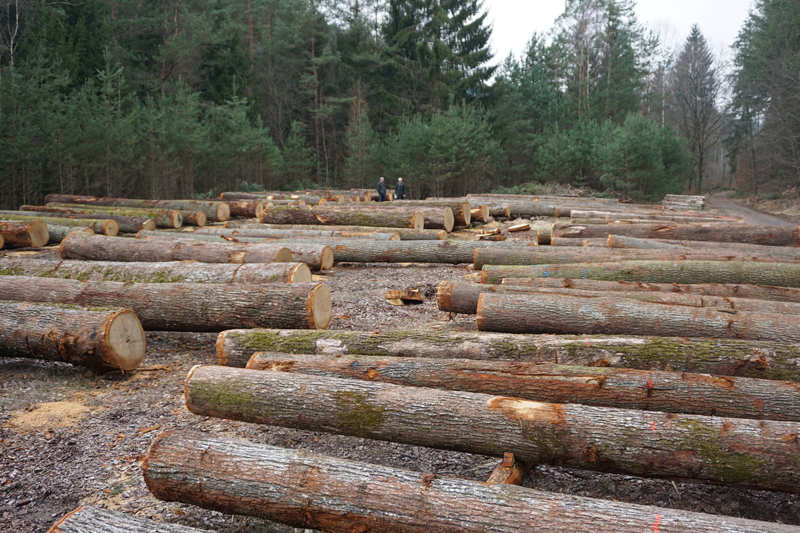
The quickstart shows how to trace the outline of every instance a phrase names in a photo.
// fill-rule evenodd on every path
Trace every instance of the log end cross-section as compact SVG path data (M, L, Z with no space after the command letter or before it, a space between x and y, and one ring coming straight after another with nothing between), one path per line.
M139 366L145 354L146 340L142 326L136 314L128 308L118 312L107 320L105 326L109 355L120 369L127 371L133 370Z
M326 329L330 321L332 314L332 302L329 288L323 284L319 284L310 292L307 303L308 317L308 324L310 329Z

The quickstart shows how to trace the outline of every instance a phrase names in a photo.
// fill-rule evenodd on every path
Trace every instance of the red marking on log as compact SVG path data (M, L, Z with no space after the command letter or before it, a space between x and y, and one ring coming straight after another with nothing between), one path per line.
M654 533L658 533L661 520L661 515L656 515L656 520L654 524L653 525L653 529Z

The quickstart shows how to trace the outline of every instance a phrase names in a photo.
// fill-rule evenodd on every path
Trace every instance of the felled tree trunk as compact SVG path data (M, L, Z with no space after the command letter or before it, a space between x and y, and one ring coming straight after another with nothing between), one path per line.
M155 229L155 222L149 218L95 213L89 214L75 213L73 209L65 208L50 208L39 206L21 206L20 210L33 214L38 213L42 216L54 218L61 218L81 220L81 219L102 218L113 219L119 226L119 231L125 233L134 233L144 229L149 230Z
M91 235L95 233L93 229L89 227L81 227L48 225L49 240L49 244L60 244L66 236L75 231L85 233Z
M761 285L784 287L800 287L800 265L791 263L771 263L724 261L624 261L613 263L590 263L556 264L526 266L506 265L487 265L482 268L481 277L482 283L501 283L504 278L541 278L548 277L613 281L640 281L645 282L695 284L722 283Z
M69 513L50 528L47 533L106 533L113 532L136 533L202 533L208 530L201 530L182 525L163 523L110 510L92 506L80 507Z
M700 223L717 221L721 221L733 223L739 223L743 221L742 216L727 216L705 215L698 213L693 213L688 215L655 213L651 211L641 211L633 210L619 211L597 210L579 210L573 209L571 212L571 224L580 224L587 219L625 220L638 219L670 222L687 223Z
M189 212L172 209L165 209L147 208L143 209L124 207L85 205L66 203L54 203L46 204L45 208L57 209L62 211L83 214L101 214L131 217L151 220L153 224L147 225L163 228L181 228L184 222L184 214L194 214L194 211ZM133 232L145 229L149 230L156 229L153 227L144 227L144 226Z
M557 403L576 403L587 405L715 416L792 421L800 421L800 390L796 383L671 372L555 365L551 363L530 363L502 361L479 361L463 359L383 358L355 355L334 357L323 355L295 355L264 352L256 352L248 362L246 369L298 373L417 387L424 387L520 397L529 400Z
M789 343L800 342L797 316L777 313L729 312L723 310L654 303L614 297L592 298L561 295L510 293L485 293L480 296L477 311L478 330L510 333L593 334L597 333L630 335L675 336L717 338L763 339Z
M471 221L471 207L468 201L464 199L454 199L452 200L404 200L398 204L392 204L397 205L427 208L431 207L438 208L446 207L450 208L453 218L455 226L468 226ZM437 229L446 229L445 227L437 228L426 224L426 227Z
M0 215L0 220L17 221L40 221L48 225L48 243L49 241L49 224L56 224L62 226L73 226L77 229L85 227L89 227L95 232L102 235L115 236L119 233L119 225L115 220L103 217L99 218L73 219L69 218L45 217L34 215Z
M609 235L606 241L608 247L618 249L624 248L655 249L675 250L687 254L707 254L755 257L766 259L772 258L796 261L800 261L800 248L795 247L773 246L739 243L696 241L682 241L651 239L645 239L615 235Z
M666 250L587 248L540 247L533 249L495 248L476 248L473 262L475 270L481 270L484 265L546 265L595 262L610 263L628 261L647 261L682 262L686 261L723 262L753 262L776 263L791 263L800 264L800 253L796 258L788 256L767 257L748 255L729 255L712 251L708 253L698 250Z
M235 243L247 246L260 246L265 245L280 246L290 250L293 261L306 263L310 269L315 270L329 269L333 265L334 255L330 246L320 240L312 241L301 241L281 240L280 243L268 241L264 239L252 239L244 238L240 240L233 237L201 234L190 232L171 233L142 231L137 234L137 238L148 240L152 239L159 240L175 240L182 239L216 243Z
M348 225L403 228L421 229L425 228L425 219L419 210L415 208L370 208L359 205L340 205L327 204L320 206L315 206L311 211L320 223L326 225Z
M303 354L388 356L397 357L464 358L480 360L504 359L518 361L536 361L585 366L681 371L800 382L800 368L796 363L800 355L800 346L770 341L750 341L726 339L709 339L627 337L603 335L583 336L524 335L499 333L445 332L411 330L366 332L357 331L248 330L239 329L220 332L216 345L218 364L243 368L255 351L265 351Z
M148 262L193 260L208 263L250 263L295 262L290 250L278 244L258 244L254 245L198 242L186 239L163 239L151 240L110 237L72 233L63 240L59 248L61 259L121 261L141 261Z
M361 232L345 231L339 231L327 229L301 230L294 230L290 229L284 230L258 229L245 228L239 229L215 228L204 228L197 231L198 234L209 235L222 235L237 238L286 239L300 239L323 238L346 239L396 240L400 240L400 234L396 231L388 232L365 231Z
M49 239L49 235L46 223L40 220L32 221L0 221L0 235L3 239L5 246L30 247L41 247L47 244Z
M536 402L513 397L461 392L279 372L263 372L212 365L194 367L188 374L184 390L187 408L195 414L255 423L342 434L393 442L495 456L513 453L519 460L628 475L675 478L701 482L712 482L752 489L800 492L800 470L796 469L797 423L789 422L713 417L579 405Z
M310 270L305 263L230 264L211 264L192 261L150 262L78 261L57 261L43 260L26 257L2 257L0 261L0 275L7 275L95 281L108 281L146 283L229 283L252 284L277 283L310 283L312 279Z
M260 215L264 208L264 202L257 200L240 200L238 201L225 201L229 206L231 212L231 216L253 218L259 218Z
M293 224L317 225L321 224L307 206L302 207L275 205L264 208L259 218L259 222L263 224Z
M495 485L322 456L306 450L291 450L188 431L168 431L160 434L149 448L143 472L145 483L156 498L195 505L227 513L255 516L303 528L345 533L360 531L411 533L439 532L448 533L568 531L574 533L613 531L620 533L640 533L644 529L664 532L691 531L695 533L788 533L797 529L791 526L572 496L509 485Z
M472 207L470 210L471 216L471 220L477 222L483 223L487 223L492 220L489 209L488 205L481 205L476 207Z
M363 233L367 232L396 233L400 235L400 240L442 240L447 238L447 232L443 230L417 229L407 228L396 228L361 226L325 225L325 230L329 230L335 232L344 232ZM274 230L312 230L312 228L320 228L318 226L283 224L254 224L249 222L231 221L226 224L226 228L237 229L237 228L263 230L269 231Z
M220 331L234 327L269 328L326 328L331 318L331 298L327 286L313 283L265 284L245 287L239 284L97 282L10 276L0 276L0 293L7 300L75 304L102 307L130 308L138 316L145 330L168 331Z
M795 288L740 284L692 284L660 283L617 281L604 281L584 279L554 278L505 278L501 286L522 286L534 288L555 288L578 289L589 291L607 291L622 292L635 291L692 294L723 297L724 298L742 298L791 302L800 302L800 289Z
M146 342L142 326L135 313L119 304L113 305L113 309L99 311L76 306L55 306L39 303L1 301L0 306L0 356L31 358L65 362L103 372L114 370L134 370L144 358ZM4 299L15 299L3 290ZM21 283L23 279L17 278L16 283Z
M717 224L709 225L654 223L652 224L633 224L593 225L556 224L553 229L553 236L569 238L591 238L606 237L611 234L643 238L670 239L702 241L737 242L781 246L800 246L800 229L796 226L750 226L738 224L723 225Z
M332 248L336 262L404 262L459 264L472 262L476 248L490 246L504 246L512 248L525 248L525 244L514 242L501 242L455 241L368 241L361 240L357 241L336 243Z
M226 202L194 200L155 200L108 198L101 198L89 196L81 196L50 194L45 197L45 202L52 202L106 206L121 207L148 208L175 210L203 211L206 215L208 220L214 222L223 222L230 217L230 209Z

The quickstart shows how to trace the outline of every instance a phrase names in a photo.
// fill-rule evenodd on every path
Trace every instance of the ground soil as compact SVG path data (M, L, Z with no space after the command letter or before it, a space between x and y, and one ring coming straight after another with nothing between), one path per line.
M0 358L0 532L44 532L63 515L81 505L92 504L159 521L182 524L215 531L282 532L298 530L253 518L231 516L186 505L162 502L152 497L142 481L142 461L155 435L166 429L190 428L290 448L302 448L337 457L480 481L485 480L500 459L327 434L199 417L188 412L183 401L183 382L193 364L215 364L215 334L149 332L147 353L142 366L134 372L97 375L77 367L33 360ZM451 317L437 309L435 299L436 286L443 280L475 280L476 274L469 265L339 264L321 277L331 289L334 316L329 329L377 330L414 328L476 330L474 316ZM627 502L800 525L800 496L597 473L539 465L527 477L525 487ZM420 288L426 296L424 304L399 307L388 304L384 296L391 289Z

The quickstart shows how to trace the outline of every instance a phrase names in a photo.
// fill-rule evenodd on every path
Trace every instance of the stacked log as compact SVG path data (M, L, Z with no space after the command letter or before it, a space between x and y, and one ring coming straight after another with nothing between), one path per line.
M86 214L90 215L94 214L111 215L151 220L153 224L143 225L137 230L127 232L133 232L145 229L152 230L156 227L165 228L181 228L187 217L193 217L194 225L205 226L206 219L203 213L201 219L196 218L197 211L183 211L172 209L157 209L153 208L137 209L125 207L84 206L79 204L61 203L49 203L43 208L57 210L67 213Z
M94 307L122 307L130 309L138 316L145 330L166 331L206 331L217 332L236 327L267 328L300 328L325 329L331 319L331 299L327 285L313 283L265 284L246 287L240 284L184 283L142 283L98 282L10 276L0 276L0 292L6 300L88 305Z
M664 223L647 224L580 225L568 224L556 224L553 228L553 237L576 238L607 238L610 234L644 238L723 242L738 242L779 246L800 246L800 229L796 226L751 226L714 224L710 225Z
M287 248L278 244L262 244L210 243L194 241L187 239L163 239L151 240L110 237L72 233L60 244L59 251L61 259L120 261L126 262L137 261L151 262L192 260L208 263L251 263L294 262L292 252Z
M272 205L264 208L258 220L263 224L292 224L319 225L321 223L310 210L308 206Z
M264 208L264 202L257 200L238 200L236 201L229 201L225 202L229 205L231 216L235 217L258 218L263 210Z
M93 229L89 227L80 227L57 225L48 225L48 231L49 235L48 244L59 244L71 233L76 231L78 232L90 234L90 235L95 233ZM2 244L0 242L0 248L2 248Z
M612 248L668 249L682 249L692 253L699 249L703 249L704 253L711 253L749 255L765 257L773 256L778 257L800 257L800 251L797 247L783 246L774 246L736 242L717 242L662 239L650 239L616 235L611 234L605 240L607 247Z
M92 506L82 506L69 513L50 528L47 533L107 533L111 532L146 533L202 533L208 530L203 530L176 524L168 524L129 515L119 512Z
M487 484L322 456L305 450L291 450L188 431L166 431L157 437L148 451L143 473L148 488L157 499L187 503L227 513L255 516L299 527L333 531L393 531L401 533L418 533L423 531L516 533L522 531L547 531L640 533L643 528L667 531L751 533L788 533L798 528L778 524L586 498L529 489L509 484Z
M43 260L25 257L2 257L0 261L0 276L6 275L96 281L106 281L144 283L227 283L250 284L279 283L308 283L312 281L311 271L305 263L229 264L212 264L193 261L149 262L81 261L66 260L62 261Z
M563 465L567 467L649 477L679 478L693 481L722 483L743 488L800 492L800 474L795 465L798 424L794 422L715 417L567 404L550 404L511 397L452 391L279 372L264 372L215 366L196 366L189 372L184 389L187 408L197 415L326 432L494 456L509 452L522 461ZM688 446L695 454L685 453Z
M85 219L111 219L117 222L120 232L127 233L134 233L143 229L148 230L156 229L155 223L151 218L127 216L94 212L92 214L78 213L73 209L69 208L52 208L41 206L24 205L19 208L27 214L33 214L44 217L72 219L78 220Z
M390 233L395 233L399 235L401 240L444 240L447 236L447 232L443 230L420 229L406 228L395 228L364 226L325 225L324 229L336 232L369 233L369 232ZM275 230L283 231L290 230L306 230L323 229L318 226L298 224L265 224L235 221L226 222L225 228L230 229L249 229L270 231Z
M48 225L72 226L76 229L87 227L91 228L95 232L105 235L112 236L116 236L119 232L119 225L117 221L112 219L102 217L96 218L90 216L85 219L77 219L29 215L20 211L19 214L0 214L0 221L8 221L29 222L38 221Z
M667 194L662 202L663 205L672 209L690 209L703 208L705 205L705 197L703 196L681 195Z
M451 209L455 226L469 226L472 220L470 203L465 199L454 198L450 200L404 200L398 205L424 208L429 207L438 207L436 208L446 207ZM488 207L486 211L488 217Z
M26 302L17 302L0 301L0 356L30 358L58 361L86 367L98 372L117 370L131 371L138 367L144 357L146 341L142 326L135 313L117 303L107 310L95 310L77 306L51 305ZM0 291L5 299L14 299L12 295Z
M543 278L548 277L613 281L635 281L659 283L701 284L714 283L725 283L774 286L779 287L800 287L800 265L793 263L775 263L724 261L653 261L640 260L611 263L588 263L554 264L527 266L507 265L485 265L481 272L481 283L501 284L504 278Z
M5 246L28 247L41 247L47 244L49 240L49 235L46 223L40 220L32 221L0 221L0 236L3 240Z
M178 233L150 232L142 231L137 234L137 238L148 240L164 240L169 241L182 240L195 241L212 244L217 243L235 243L245 247L252 246L258 247L265 246L278 246L289 250L293 261L306 263L311 270L324 270L332 267L334 260L334 256L332 248L320 239L305 241L296 241L282 240L279 244L275 242L257 238L253 239L244 238L238 239L230 237L214 235L208 235L184 232Z
M420 211L414 208L393 208L369 207L357 205L330 205L315 206L311 212L320 224L341 226L348 225L423 229L425 225L425 219Z
M712 376L677 372L569 366L538 362L480 361L466 359L386 358L355 355L333 357L322 355L302 355L255 352L248 362L246 369L285 372L422 387L499 395L508 395L528 400L555 403L575 403L595 406L740 418L800 421L800 390L796 383L755 379Z
M385 357L465 358L479 360L504 360L542 362L571 365L649 370L666 370L800 382L800 346L770 341L754 341L719 339L609 336L605 335L581 336L525 335L500 333L450 332L409 330L362 332L358 331L248 330L238 329L221 332L216 342L217 364L243 368L254 353L260 351L337 356L346 355L367 355Z
M224 222L230 217L230 208L225 202L194 200L148 200L138 199L104 198L85 196L50 194L45 197L45 202L80 204L118 207L151 208L174 210L186 210L194 212L201 211L206 215L208 221L215 222Z
M336 262L377 262L400 263L432 263L455 264L472 263L476 249L487 246L514 249L525 249L527 243L509 242L447 241L387 241L347 240L331 244ZM530 242L527 246L536 246L535 240Z
M279 230L248 228L237 229L219 228L201 228L196 234L215 235L239 238L285 239L324 238L347 239L400 240L400 233L396 231L367 231L357 232L326 229L317 229L295 230L289 229Z
M652 212L642 211L624 211L584 210L577 210L573 209L571 212L571 224L586 224L585 220L596 219L605 219L610 221L615 220L619 221L624 220L658 221L682 223L705 223L714 222L737 223L743 223L743 217L723 216L717 216L699 213L681 214L657 214Z
M559 294L485 293L480 295L477 310L477 327L482 331L513 333L587 334L597 333L627 335L674 336L717 338L766 339L788 343L800 343L800 332L796 328L797 316L788 314L747 312L654 303L615 297L584 297Z

